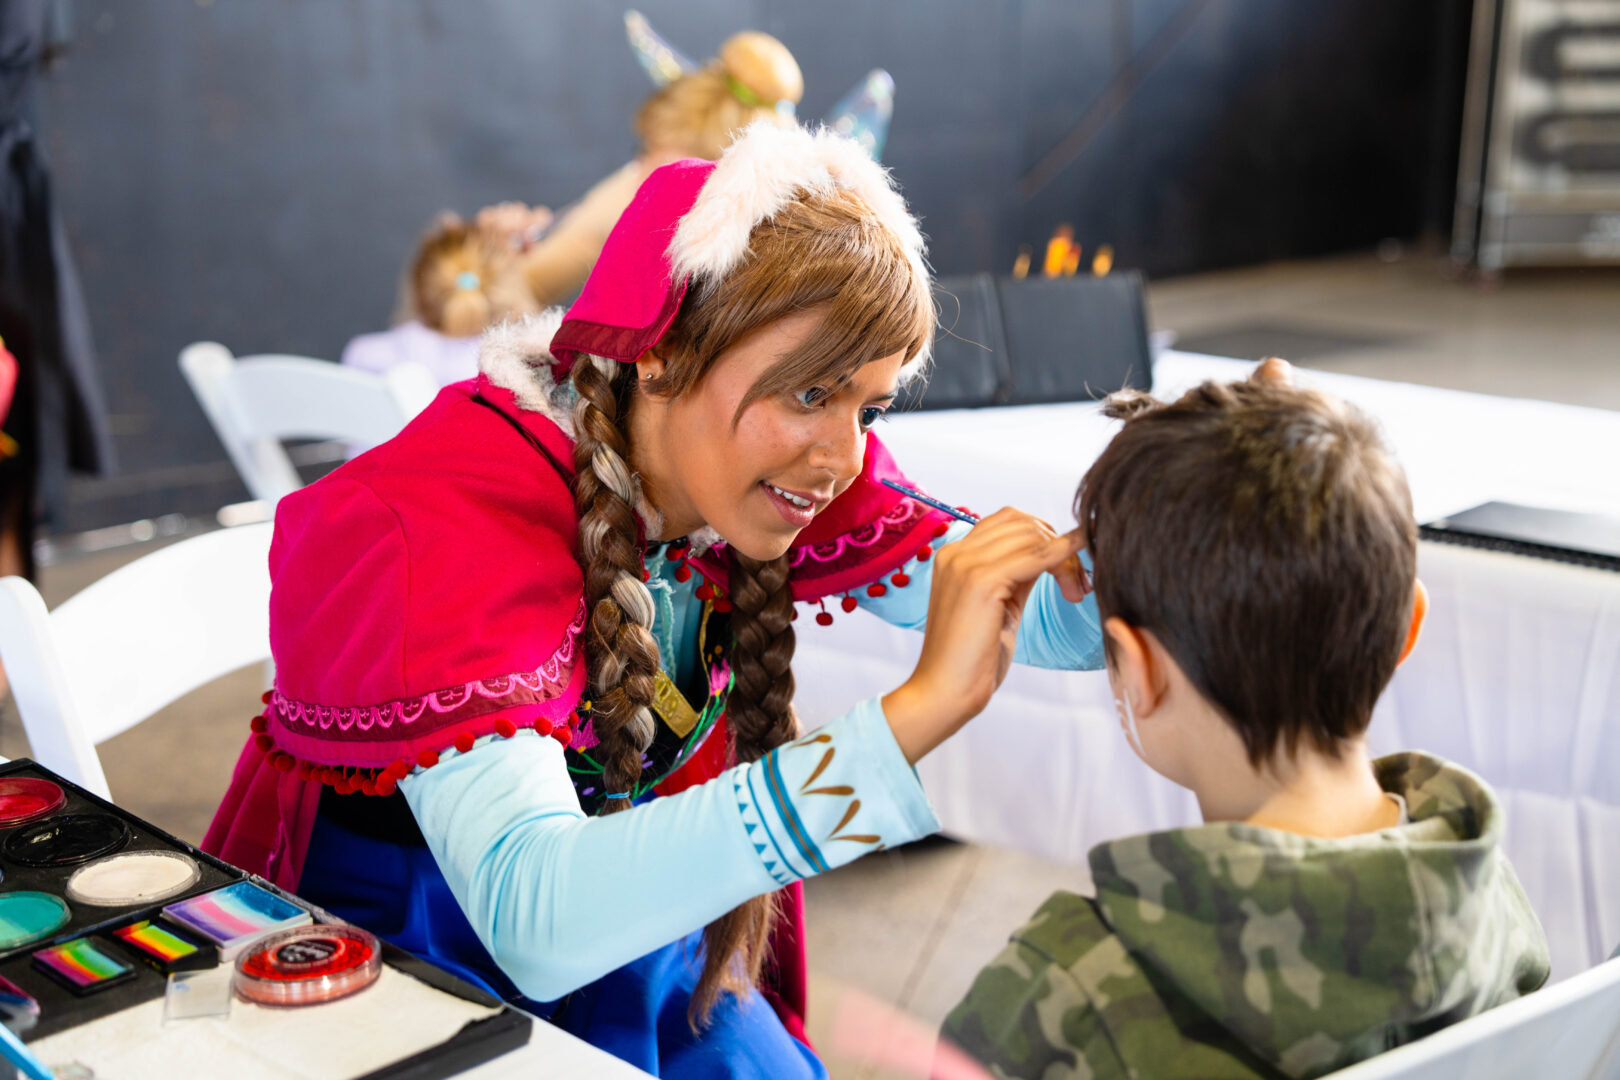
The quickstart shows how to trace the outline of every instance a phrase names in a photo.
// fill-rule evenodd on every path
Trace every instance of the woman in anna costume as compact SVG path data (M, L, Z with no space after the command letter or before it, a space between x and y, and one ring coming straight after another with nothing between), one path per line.
M1051 667L1100 666L1094 606L1081 598L1076 540L1010 509L970 530L878 483L901 474L869 428L925 362L934 317L920 234L886 175L855 142L755 125L716 163L686 160L655 170L617 225L574 308L489 332L478 379L450 386L396 438L280 503L272 559L271 635L278 675L204 846L552 1018L553 1022L659 1076L825 1076L803 1039L802 878L923 835L938 825L910 765L983 707L1014 656ZM827 601L926 629L918 670L903 686L804 736L791 713L794 603L825 623Z

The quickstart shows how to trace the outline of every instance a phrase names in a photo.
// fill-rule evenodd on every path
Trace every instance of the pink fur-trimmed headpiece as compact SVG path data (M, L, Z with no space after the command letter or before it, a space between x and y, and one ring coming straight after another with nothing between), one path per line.
M803 193L818 197L843 189L858 197L900 242L921 288L929 288L924 239L886 169L875 162L857 142L826 130L783 129L761 121L744 130L716 163L688 159L658 168L648 177L612 231L580 296L566 314L550 346L560 375L583 353L633 363L664 335L688 291L722 279L747 257L750 233ZM901 369L902 383L927 366L927 347Z

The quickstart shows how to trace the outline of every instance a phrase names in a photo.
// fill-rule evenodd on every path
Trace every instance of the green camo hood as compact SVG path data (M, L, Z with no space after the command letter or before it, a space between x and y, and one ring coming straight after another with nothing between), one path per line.
M1292 1078L1316 1076L1538 988L1548 974L1545 937L1499 844L1504 822L1490 787L1471 773L1424 754L1404 752L1373 763L1382 788L1406 800L1411 823L1351 838L1318 839L1237 823L1212 824L1122 839L1093 849L1090 859L1101 917L1157 985L1169 984L1266 1063Z

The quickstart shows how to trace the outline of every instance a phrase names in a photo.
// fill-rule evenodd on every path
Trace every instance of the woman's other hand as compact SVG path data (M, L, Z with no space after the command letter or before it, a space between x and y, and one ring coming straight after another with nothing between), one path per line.
M882 706L900 749L913 764L985 708L1012 663L1023 605L1040 574L1054 572L1066 597L1076 601L1084 596L1084 576L1076 556L1083 542L1078 531L1060 535L1043 520L1008 507L980 521L966 537L938 549L921 656L911 679L883 699Z
M550 225L553 219L552 211L544 206L531 207L519 201L508 201L481 209L476 216L477 227L492 241L498 244L507 244L518 250L524 250L539 238Z

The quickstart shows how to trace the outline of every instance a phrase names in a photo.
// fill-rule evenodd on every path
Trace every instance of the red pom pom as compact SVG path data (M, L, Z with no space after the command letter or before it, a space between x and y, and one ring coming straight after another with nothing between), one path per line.
M360 792L365 795L372 796L377 795L377 790L375 780L369 776L361 779L359 786Z
M790 617L790 621L796 621L798 617L799 613L796 605L791 611Z
M905 587L909 585L910 581L909 575L905 574L904 571L893 575L890 580L892 584L898 587Z
M715 600L714 605L715 612L724 614L730 612L733 608L733 604L727 599L722 597Z
M651 574L647 568L643 567L641 571L641 579L645 582L650 581Z
M253 717L250 723L250 730L255 733L264 733L268 731L269 722L267 717L263 715L258 715Z
M690 567L683 562L673 573L675 581L684 583L689 580L692 574Z
M947 532L949 528L948 524L944 523L940 523L933 529L933 537L938 538L943 537Z
M681 561L685 556L686 548L672 545L665 550L665 556L666 560L673 562Z
M710 582L699 586L695 591L695 595L699 600L706 601L710 600L716 595L716 591L714 587Z
M340 795L347 795L353 793L354 788L346 777L341 778L332 785L334 792Z
M297 772L300 780L309 781L312 777L313 767L309 762L303 761L299 761L297 767Z
M869 586L866 591L868 596L875 598L884 596L888 592L887 587L879 583L876 583Z
M517 729L515 724L509 719L505 717L498 717L494 723L494 730L497 735L503 738L512 738L516 733Z
M849 613L855 611L858 605L858 601L852 596L846 595L841 601L841 606L844 612Z
M533 728L536 733L542 736L550 735L556 726L553 721L545 717L539 717L534 721ZM573 720L577 723L577 716L573 716Z
M271 765L278 771L284 773L291 772L296 765L296 759L284 752L278 752L270 757Z
M832 615L828 612L822 611L817 614L816 621L820 626L828 626L832 625L834 620Z
M403 760L396 759L387 766L385 770L385 774L397 780L403 778L409 774L410 770L410 765Z
M459 752L464 754L470 752L475 742L475 738L470 732L462 731L455 736L454 745Z
M261 694L261 703L268 705L271 701L273 694L273 690L267 690Z
M567 747L573 740L573 732L569 729L565 727L558 727L552 733L552 738L556 739L562 746Z
M433 750L423 750L417 756L417 764L423 768L431 768L439 762L439 753Z
M929 545L924 545L917 550L915 557L918 562L926 562L933 555L933 548Z
M374 790L375 794L381 796L391 796L397 789L397 780L391 774L385 773L375 781Z
M274 747L274 741L268 734L260 733L255 736L255 743L260 752L267 754L271 752Z

